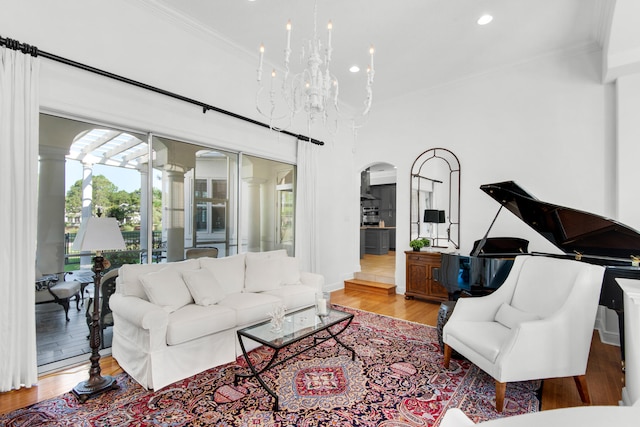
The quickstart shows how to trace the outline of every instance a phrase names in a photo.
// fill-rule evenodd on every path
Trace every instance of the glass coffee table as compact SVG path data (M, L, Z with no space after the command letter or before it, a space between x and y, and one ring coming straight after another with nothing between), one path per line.
M350 352L353 361L356 355L354 350L339 340L338 336L349 326L354 316L353 314L330 308L326 316L317 316L315 307L310 307L286 314L282 329L278 331L274 330L269 320L241 329L237 331L238 338L244 357L251 372L245 374L235 373L234 385L237 385L240 378L250 378L255 377L260 384L274 399L273 410L279 411L278 395L264 382L260 375L264 372L275 367L328 340L333 339L339 344ZM261 368L254 366L246 350L244 340L253 340L274 350L271 359ZM293 354L277 361L280 351L308 337L314 337L309 345L303 347Z

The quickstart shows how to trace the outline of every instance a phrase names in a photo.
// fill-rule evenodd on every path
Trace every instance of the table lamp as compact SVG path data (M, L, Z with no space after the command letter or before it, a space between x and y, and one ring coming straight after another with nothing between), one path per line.
M438 229L438 224L446 222L445 214L444 210L429 209L425 209L424 214L423 222L428 223L432 223L436 224L436 231L435 238L433 238L434 242L434 246L438 247L438 242L440 239Z
M103 218L99 216L86 218L82 223L71 249L82 252L95 251L97 255L93 258L94 286L93 308L90 329L91 364L89 372L89 379L76 385L72 392L82 404L88 399L110 390L119 388L114 377L108 376L101 376L100 359L99 348L100 350L99 298L100 284L102 272L111 265L102 255L102 250L125 250L125 243L116 219L108 217Z

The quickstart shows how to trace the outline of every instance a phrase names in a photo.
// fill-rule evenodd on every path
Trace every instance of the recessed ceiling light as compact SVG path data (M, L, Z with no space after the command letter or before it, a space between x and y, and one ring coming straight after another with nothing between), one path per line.
M486 14L484 15L483 15L477 20L477 24L480 25L485 25L489 23L493 20L493 16L489 15L490 14Z
M360 71L360 68L356 65L354 65L350 67L349 70L352 73L356 73Z

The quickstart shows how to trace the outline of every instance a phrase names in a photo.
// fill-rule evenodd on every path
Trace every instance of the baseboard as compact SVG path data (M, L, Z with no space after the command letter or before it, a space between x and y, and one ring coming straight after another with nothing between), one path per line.
M598 331L601 342L611 345L620 346L620 338L617 320L617 314L603 306L599 306L598 309L594 328Z

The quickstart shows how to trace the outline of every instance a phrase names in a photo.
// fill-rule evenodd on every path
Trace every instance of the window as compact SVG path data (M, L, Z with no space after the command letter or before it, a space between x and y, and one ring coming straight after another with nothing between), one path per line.
M242 200L241 210L243 214L241 221L243 233L241 239L246 250L252 252L266 251L277 249L286 249L290 256L294 256L294 241L295 195L294 191L295 165L244 155L242 159Z

